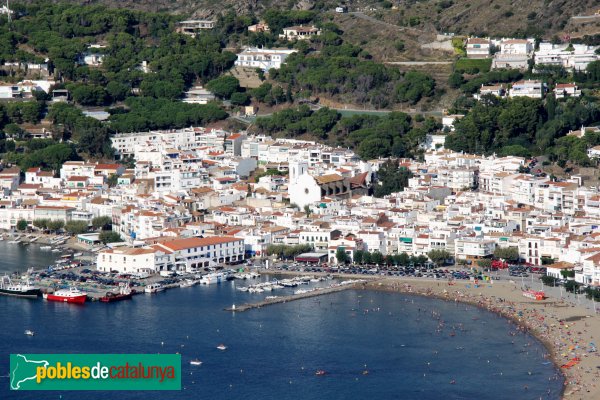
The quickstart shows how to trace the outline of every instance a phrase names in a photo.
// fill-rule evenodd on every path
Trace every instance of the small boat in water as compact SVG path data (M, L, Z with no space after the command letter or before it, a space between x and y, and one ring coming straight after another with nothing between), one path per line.
M81 304L85 303L87 297L87 293L83 292L73 286L68 289L60 289L53 293L44 293L43 298L49 301L53 301L71 303Z
M160 292L165 290L165 288L161 285L157 283L153 283L155 284L150 284L146 286L144 290L146 294L147 293L155 293Z
M40 246L40 250L45 251L49 251L53 248L52 247L47 245L45 246Z
M224 344L220 344L217 346L217 350L218 349L222 351L226 350L227 348Z
M23 282L17 283L13 283L8 276L4 276L0 281L0 295L6 295L19 297L36 298L42 295L40 288L34 287L28 279Z
M34 331L30 330L25 330L24 334L28 336L33 336L35 335Z
M120 285L118 293L111 292L107 292L105 296L101 297L99 300L106 303L119 301L124 300L128 300L132 298L133 292L130 287L128 282L124 284Z
M200 360L196 358L196 359L190 361L190 365L198 366L202 365L202 361L200 361Z
M315 374L315 375L319 376L323 376L326 375L327 372L323 370L317 370Z

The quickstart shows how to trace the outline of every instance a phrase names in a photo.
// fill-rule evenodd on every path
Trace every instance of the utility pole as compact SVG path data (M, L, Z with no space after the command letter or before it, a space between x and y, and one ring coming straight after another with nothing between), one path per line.
M10 27L11 21L11 12L9 4L9 0L7 0L6 5L7 11L8 23Z

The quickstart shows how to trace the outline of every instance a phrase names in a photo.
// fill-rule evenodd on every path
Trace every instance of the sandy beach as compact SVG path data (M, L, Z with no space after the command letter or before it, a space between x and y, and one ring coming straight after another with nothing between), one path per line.
M558 299L550 297L542 301L531 300L523 296L519 282L497 281L492 284L487 283L476 286L471 282L456 281L451 286L447 281L423 280L405 280L394 278L378 280L364 284L363 289L388 291L413 294L469 303L499 314L510 319L543 342L550 354L553 361L565 377L565 384L563 394L563 399L579 399L583 400L600 399L600 352L590 352L600 337L600 318L585 308L575 306ZM569 369L561 367L572 359L580 359L578 363Z

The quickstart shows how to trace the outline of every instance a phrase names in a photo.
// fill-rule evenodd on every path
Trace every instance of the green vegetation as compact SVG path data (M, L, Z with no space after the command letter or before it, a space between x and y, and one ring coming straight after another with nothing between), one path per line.
M436 131L442 126L432 118L425 119L421 122L413 121L409 115L397 111L379 115L355 114L349 117L340 118L340 113L323 107L317 111L313 111L306 105L302 105L294 109L287 109L269 116L256 119L256 127L262 131L271 134L283 134L288 137L293 137L306 134L322 139L326 139L339 145L355 149L362 159L372 159L382 157L418 157L421 151L419 145L428 133Z
M17 222L16 227L18 231L23 231L27 229L28 227L28 222L25 220L22 219Z
M387 160L380 168L378 174L378 185L375 186L374 193L375 197L382 197L391 194L391 193L403 191L406 186L408 186L408 181L412 174L407 168L399 166L398 160Z
M123 241L118 233L110 230L104 230L99 234L99 238L101 242L105 244L110 243L122 242Z
M508 261L518 261L520 258L518 247L497 247L494 252L494 257Z
M351 258L347 253L346 255L345 248L343 247L338 247L336 251L336 258L338 263L341 264L346 264L350 263L351 259Z
M294 245L290 246L286 245L269 245L267 248L267 255L271 256L275 256L281 259L291 260L298 255L303 253L312 251L313 250L312 246L307 244L301 245Z
M112 221L111 217L105 216L100 216L92 219L92 225L93 229L95 229L110 230L112 225Z
M66 223L64 229L65 227L65 231L73 235L82 234L87 232L89 227L88 222L83 220L71 220Z
M134 132L152 129L178 128L204 125L214 121L226 118L227 113L220 108L217 104L211 103L204 105L200 105L183 103L166 99L155 99L147 97L141 97L137 98L131 97L124 102L129 108L128 112L113 113L109 119L111 128L118 132Z
M428 252L427 255L432 262L439 265L443 265L446 261L454 257L453 256L450 252L449 252L445 250L439 250L435 249Z
M256 126L263 131L267 133L283 132L287 135L292 136L297 136L308 132L318 137L325 138L327 134L335 125L339 119L339 115L336 111L326 108L322 108L314 112L306 105L302 105L296 108L285 109L266 118L258 118L256 121Z
M489 72L491 67L492 62L492 58L482 59L478 59L460 58L455 62L454 69L456 72L463 73L472 74L476 74L480 72Z
M553 161L563 162L570 161L583 166L591 164L587 154L587 147L600 144L600 137L596 135L587 135L583 138L565 136L568 131L600 120L600 108L595 100L584 97L568 99L558 104L551 95L544 101L526 98L518 98L502 100L493 97L489 97L475 104L465 117L456 123L456 131L446 137L446 147L453 150L479 154L489 154L493 152L502 155L513 155L526 156L534 154L548 154Z

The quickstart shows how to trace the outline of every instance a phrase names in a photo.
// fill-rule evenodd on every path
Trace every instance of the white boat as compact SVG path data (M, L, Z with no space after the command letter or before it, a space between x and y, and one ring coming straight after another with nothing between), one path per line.
M217 346L217 350L218 349L222 351L226 350L227 348L224 344L220 344Z
M200 360L196 358L196 359L190 361L190 364L195 366L199 366L202 365L202 361L200 361Z
M278 289L282 289L285 287L283 286L278 284L274 284L273 286L272 284L272 289L274 290Z
M53 253L57 253L63 251L60 249L55 248L51 250Z
M144 292L147 293L156 293L162 291L164 291L165 288L161 285L157 283L153 283L155 284L150 284L145 287Z
M47 245L45 246L40 246L40 250L47 251L49 251L53 248L52 247Z
M196 283L197 282L191 279L187 279L181 282L180 283L180 287L183 288L194 286Z
M25 330L24 334L28 336L33 336L35 335L34 331L30 330Z
M236 289L243 292L247 292L249 290L248 287L239 287Z
M220 283L226 279L222 273L218 273L214 272L216 273L210 273L203 276L200 281L201 284L209 284Z
M265 300L270 300L278 298L280 296L267 296L266 295Z

